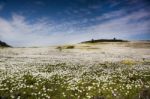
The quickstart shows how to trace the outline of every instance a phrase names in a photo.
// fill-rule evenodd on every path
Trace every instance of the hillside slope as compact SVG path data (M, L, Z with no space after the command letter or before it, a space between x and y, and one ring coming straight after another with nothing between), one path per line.
M94 40L94 39L88 41L80 42L83 43L92 43L105 42L129 42L127 40L123 40L114 38L115 39L98 39Z
M11 47L11 46L4 42L0 40L0 47Z

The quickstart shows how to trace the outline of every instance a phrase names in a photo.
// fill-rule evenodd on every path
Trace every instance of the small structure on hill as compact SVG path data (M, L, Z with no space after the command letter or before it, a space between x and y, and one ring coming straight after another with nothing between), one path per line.
M115 41L116 39L114 36L113 40Z

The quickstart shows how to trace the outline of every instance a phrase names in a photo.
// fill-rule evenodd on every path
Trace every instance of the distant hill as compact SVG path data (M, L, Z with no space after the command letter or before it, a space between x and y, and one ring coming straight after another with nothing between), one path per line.
M127 40L123 40L114 38L115 39L95 39L97 40L91 39L93 40L81 42L82 43L92 43L105 42L129 42Z
M12 47L6 43L2 41L0 41L0 47Z

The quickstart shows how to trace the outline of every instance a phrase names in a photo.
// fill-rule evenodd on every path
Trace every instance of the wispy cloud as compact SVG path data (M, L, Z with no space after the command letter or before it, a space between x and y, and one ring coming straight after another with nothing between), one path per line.
M133 12L129 14L124 14L124 10L117 10L119 11L110 12L101 16L97 16L93 21L95 22L99 22L98 24L87 26L83 26L82 28L81 24L86 24L86 21L88 24L90 20L86 19L87 20L78 21L74 21L74 20L67 22L59 23L51 22L51 20L50 19L42 18L37 21L32 23L27 20L26 21L26 17L20 15L14 14L12 15L12 19L10 20L5 19L0 17L0 35L1 39L5 41L14 46L42 46L59 44L70 43L74 43L95 38L111 38L115 37L120 38L130 38L130 36L142 34L146 33L150 33L150 28L149 30L150 22L150 17L149 19L150 14L147 11L143 10L139 10L135 12ZM102 21L106 19L106 21Z
M114 12L108 13L108 14L97 18L96 20L99 21L97 20L102 20L106 18L111 19L109 20L108 20L100 24L99 24L89 27L87 31L89 31L93 32L96 38L106 37L110 38L114 36L119 38L120 37L131 38L129 37L135 35L139 34L143 34L144 35L145 33L149 33L150 36L150 28L149 30L150 22L150 16L149 18L150 14L147 11L141 10L134 12L130 14L123 14L123 12L121 11Z
M62 44L66 42L67 41L66 38L68 38L64 36L68 35L66 34L71 35L68 33L72 33L73 29L71 28L70 27L68 23L59 24L51 23L49 22L51 21L43 20L42 19L36 22L31 24L31 23L25 20L25 17L15 14L12 15L12 20L7 20L3 18L0 18L0 35L1 39L2 39L7 42L15 46L40 46L47 45L58 44Z

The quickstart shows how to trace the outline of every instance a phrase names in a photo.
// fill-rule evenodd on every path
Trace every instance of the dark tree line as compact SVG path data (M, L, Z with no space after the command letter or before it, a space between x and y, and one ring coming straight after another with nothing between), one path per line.
M4 42L0 41L0 47L11 47L11 46Z

